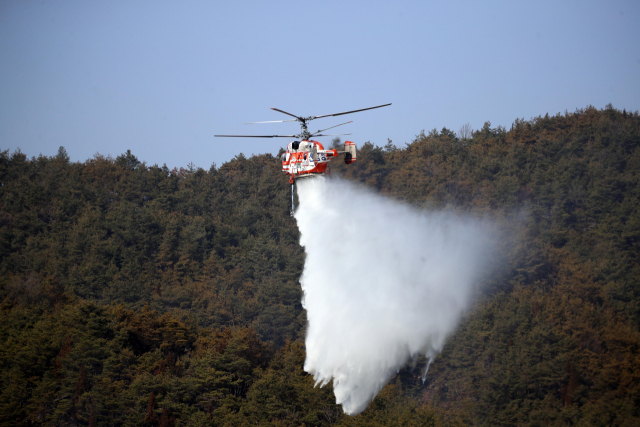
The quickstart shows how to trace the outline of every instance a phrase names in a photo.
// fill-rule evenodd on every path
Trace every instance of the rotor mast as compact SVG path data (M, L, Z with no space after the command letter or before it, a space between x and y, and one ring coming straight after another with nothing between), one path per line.
M302 131L300 135L302 140L308 140L311 138L311 134L312 133L308 132L307 125L307 120L312 120L311 116L308 118L300 120L299 121L301 125Z
M301 126L301 132L298 137L302 140L310 140L312 136L312 134L308 131L307 122L308 121L313 120L313 117L309 117L305 118L301 117L297 119Z
M279 109L275 108L271 108L271 109L293 117L300 123L301 129L301 133L297 137L303 140L308 140L314 135L308 131L308 127L307 123L317 117L312 116L308 117L300 117Z

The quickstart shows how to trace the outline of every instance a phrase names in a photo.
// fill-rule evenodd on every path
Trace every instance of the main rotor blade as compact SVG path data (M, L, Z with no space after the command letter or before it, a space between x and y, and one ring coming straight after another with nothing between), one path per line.
M269 123L274 123L285 122L289 122L298 121L296 120L290 119L292 120L287 120L271 121L267 121L251 122L247 122L244 124L252 124Z
M299 135L247 135L214 135L214 137L235 137L254 138L299 138Z
M301 117L296 116L292 114L276 108L271 108L271 109L285 114L296 118L296 119L304 121Z
M340 126L345 124L352 123L352 121L350 121L334 126L321 130L319 130L316 132L312 134L312 136L319 133L327 130L333 128Z
M347 133L349 134L324 134L312 135L313 137L317 137L334 136L351 135L351 133Z
M381 105L379 106L371 107L363 109L356 110L345 112L340 113L317 116L313 117L313 119L321 118L323 117L336 116L347 114L374 109L384 107L391 105L393 105L390 103L388 104Z

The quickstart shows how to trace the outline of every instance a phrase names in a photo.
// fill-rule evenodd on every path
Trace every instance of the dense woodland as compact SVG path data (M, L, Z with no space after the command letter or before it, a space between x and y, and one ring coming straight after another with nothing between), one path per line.
M439 425L632 426L640 423L640 115L608 107L601 111L591 107L576 112L515 121L509 130L487 123L479 131L455 133L445 128L421 134L404 147L366 143L360 148L354 165L335 164L333 174L363 184L384 195L429 210L447 209L496 221L501 231L499 256L479 290L476 302L431 368L423 384L419 364L405 367L360 416L346 417L335 403L331 387L313 388L313 379L302 371L306 322L299 280L305 258L294 219L289 216L290 191L277 158L269 154L249 157L241 155L219 167L176 169L147 165L129 151L115 158L97 156L83 163L72 163L63 147L55 157L28 157L19 151L0 154L0 426L29 425L199 426L286 425L327 426Z

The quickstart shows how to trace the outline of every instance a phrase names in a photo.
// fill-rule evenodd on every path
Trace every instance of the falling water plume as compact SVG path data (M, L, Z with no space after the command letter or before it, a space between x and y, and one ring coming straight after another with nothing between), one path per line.
M440 351L470 304L486 258L491 249L490 228L481 221L444 212L428 213L373 193L365 188L342 180L318 177L298 181L299 206L295 215L306 256L301 282L304 295L303 303L308 319L305 371L313 375L317 384L324 385L332 380L337 403L342 405L345 413L354 415L364 410L368 404L409 359L425 354L430 364Z

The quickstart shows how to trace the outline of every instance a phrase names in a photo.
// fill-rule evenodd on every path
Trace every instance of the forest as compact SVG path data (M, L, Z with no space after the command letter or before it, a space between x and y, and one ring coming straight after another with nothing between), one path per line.
M294 218L289 217L290 189L278 158L270 154L243 156L206 170L192 166L172 169L146 164L129 151L114 158L97 155L84 162L72 162L63 146L54 157L29 157L24 152L0 152L0 427L9 426L442 426L446 425L511 426L639 426L640 420L640 115L608 106L601 110L589 106L574 112L515 120L509 130L487 123L478 131L457 133L445 128L420 133L406 146L361 144L354 165L332 164L332 174L361 184L380 194L428 211L449 210L495 221L500 227L499 257L484 280L474 304L431 367L423 384L419 361L402 368L362 414L348 417L335 402L331 386L314 387L314 379L304 372L306 320L299 281L305 257Z

